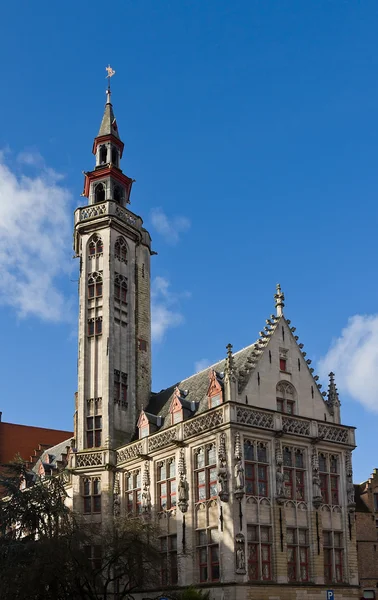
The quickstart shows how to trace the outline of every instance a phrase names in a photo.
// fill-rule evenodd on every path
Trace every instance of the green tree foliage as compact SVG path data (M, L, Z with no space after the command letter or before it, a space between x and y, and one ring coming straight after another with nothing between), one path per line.
M26 487L21 484L30 481L30 475L22 462L7 466L7 471L0 476L0 484L6 495L0 503L0 600L99 600L132 598L132 592L156 584L160 567L160 557L156 543L157 532L153 525L141 519L111 519L104 525L94 525L75 517L65 506L66 493L63 481L59 476L42 480L38 479ZM117 595L113 596L113 590L117 590Z

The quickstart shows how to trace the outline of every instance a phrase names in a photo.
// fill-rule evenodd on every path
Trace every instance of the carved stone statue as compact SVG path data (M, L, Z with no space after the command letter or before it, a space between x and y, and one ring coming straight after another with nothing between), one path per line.
M244 548L240 545L239 545L236 551L236 562L237 570L242 572L245 571L245 559Z
M322 496L320 476L319 475L319 463L318 454L316 449L314 446L312 457L312 471L313 503L316 508L319 507L323 500Z
M149 485L145 484L144 484L143 488L141 501L142 505L142 509L143 508L145 512L149 511L151 507L151 497L149 487Z
M236 490L244 490L245 482L244 471L243 464L241 459L240 459L236 462L234 470L235 480L235 484Z
M355 502L355 497L353 481L352 457L351 452L347 450L345 459L346 463L346 474L347 486L346 484L347 492L347 499L348 505L350 509L354 510Z
M186 472L185 451L181 447L179 460L178 465L178 471L179 479L177 492L178 494L178 505L182 513L186 513L188 509L189 493L189 485L186 478Z
M276 471L276 491L277 497L284 497L284 474L281 468L282 467L278 467Z
M228 479L227 470L225 465L221 465L218 470L218 492L219 496L222 501L227 501L228 499Z

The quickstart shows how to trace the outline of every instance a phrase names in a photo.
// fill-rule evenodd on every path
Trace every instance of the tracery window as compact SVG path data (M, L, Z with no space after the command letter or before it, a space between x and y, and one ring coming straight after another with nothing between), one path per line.
M89 255L90 257L98 255L103 253L103 243L101 237L96 234L91 239L88 246L89 251Z
M130 514L137 515L141 513L141 488L142 478L140 469L135 470L126 474L125 484L126 490L126 505L127 513Z
M115 257L121 261L127 263L127 245L125 239L122 237L118 237L115 243Z
M161 586L177 584L178 580L177 557L177 535L174 534L160 537L160 551L162 560L161 569Z
M285 446L283 449L284 492L286 498L300 501L305 499L305 485L304 481L305 477L305 469L304 454L303 450Z
M267 444L263 442L259 442L250 440L244 440L244 447L245 473L246 493L256 496L269 496L268 481L268 459Z
M286 381L282 381L277 384L276 389L277 411L292 415L295 413L295 409L296 393L294 386L290 383Z
M127 299L127 278L119 274L115 274L114 292L114 296L116 300L122 303L126 303Z
M103 288L102 273L98 272L88 274L88 299L92 299L96 297L101 297L103 293Z
M253 581L262 580L266 581L272 579L272 531L270 526L254 525L247 525L247 532L248 554L248 580Z
M215 444L211 444L204 447L202 447L195 450L194 471L196 497L196 501L201 501L216 497L217 495L217 479L216 456Z
M174 456L163 461L159 461L157 465L157 495L159 503L159 510L168 510L175 507L177 503L176 488L176 478L175 461Z
M215 528L206 528L208 529L197 530L196 534L197 536L196 544L197 548L197 556L199 571L199 576L200 582L210 582L219 581L220 577L219 552L219 531Z
M112 147L111 156L112 164L117 167L118 167L119 161L118 162L119 154L117 148L116 149L113 145Z
M334 531L323 531L323 543L324 565L324 575L326 583L339 583L343 582L343 536L342 532Z
M88 326L88 336L90 337L96 335L101 335L102 333L102 317L95 317L97 318L93 318L89 319L87 324Z
M91 478L82 478L82 487L83 509L84 514L101 513L101 479L97 477Z
M319 469L320 483L323 501L325 504L338 505L339 503L339 461L336 455L325 453L319 453Z
M309 580L309 549L308 530L300 528L287 528L287 549L288 571L288 577L289 581L306 582Z
M127 394L128 386L128 381L127 374L122 372L118 370L114 370L114 403L119 405L124 408L127 408L128 404Z

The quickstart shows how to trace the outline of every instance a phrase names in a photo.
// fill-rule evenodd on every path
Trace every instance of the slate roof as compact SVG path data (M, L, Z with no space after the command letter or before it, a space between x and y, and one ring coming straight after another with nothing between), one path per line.
M67 454L67 448L70 448L73 438L68 439L54 446L47 449L41 456L33 467L32 471L38 475L40 465L42 464L46 472L50 473L58 468L58 462L62 461L63 455ZM49 455L49 460L44 462L46 455Z
M355 498L356 507L355 508L356 512L361 512L370 513L371 511L362 499L361 496L361 492L362 490L360 485L359 484L355 484L354 486Z
M169 414L169 410L174 394L176 387L185 392L185 400L189 403L196 402L198 407L195 414L208 410L208 404L207 393L209 386L209 373L212 369L218 373L223 373L225 367L226 359L224 359L203 370L179 382L168 388L157 393L152 394L148 405L144 411L164 418ZM247 370L251 371L252 359L252 354L255 350L255 343L233 354L234 366L237 372ZM161 429L171 425L171 419L164 419Z
M119 139L118 127L117 127L112 105L111 103L106 103L104 113L99 132L97 137L108 135L112 135Z

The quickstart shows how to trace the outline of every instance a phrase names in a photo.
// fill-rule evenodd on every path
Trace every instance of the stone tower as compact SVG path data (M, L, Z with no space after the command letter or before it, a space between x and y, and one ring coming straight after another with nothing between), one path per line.
M113 111L109 86L104 113L99 131L93 145L96 167L85 175L83 196L88 197L88 205L75 210L74 249L80 260L79 296L78 387L76 406L76 446L79 451L87 448L104 447L113 448L131 439L141 407L149 402L151 382L150 256L151 238L144 228L142 219L127 208L133 181L122 172L120 165L124 148Z

